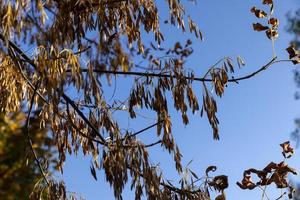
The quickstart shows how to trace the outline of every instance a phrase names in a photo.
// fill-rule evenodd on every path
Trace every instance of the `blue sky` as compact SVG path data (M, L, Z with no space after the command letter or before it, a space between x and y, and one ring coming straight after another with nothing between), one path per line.
M293 99L296 88L293 78L294 66L288 63L280 63L271 66L268 70L261 73L251 79L235 84L229 84L222 98L217 98L218 108L218 116L220 123L220 141L213 141L211 128L205 117L201 118L199 114L191 117L189 125L185 126L181 123L180 114L171 111L173 118L173 133L183 155L183 166L193 159L190 167L200 175L204 174L206 167L210 165L216 165L219 169L213 174L217 175L224 174L229 175L230 185L226 191L227 199L241 199L246 200L261 199L261 193L258 189L253 191L246 191L239 189L235 182L241 180L243 171L249 168L262 168L272 161L279 162L282 158L279 144L290 139L290 134L294 129L294 120L300 113L299 102ZM259 33L252 30L252 23L259 21L249 11L254 6L263 8L260 0L228 0L224 1L218 0L198 0L197 6L186 2L186 10L200 27L204 36L204 42L193 39L194 52L186 65L194 70L197 76L202 76L211 65L224 56L243 56L247 66L236 72L236 77L248 74L256 70L269 61L272 56L271 42L266 38L264 33ZM68 157L64 170L63 178L66 183L68 191L76 191L88 200L101 199L114 199L113 194L101 173L97 182L91 176L89 170L90 158L79 155ZM280 59L286 59L288 56L285 50L292 36L285 32L286 18L286 13L300 7L299 1L293 0L275 0L275 15L280 21L279 36L275 44L277 54ZM150 152L154 163L159 162L167 178L177 180L172 161L172 157L155 146ZM163 27L166 38L165 45L172 44L178 40L183 40L194 37L190 34L185 35L175 28ZM300 169L300 150L289 162L291 166ZM266 190L271 200L281 194L272 186ZM133 199L133 194L126 189L123 198L127 200ZM117 93L124 93L125 88L124 84L117 84ZM200 84L194 84L195 90L201 98L202 90ZM146 124L140 123L131 123L131 127L137 130ZM149 131L149 138L156 133ZM293 177L294 180L300 181L299 177ZM128 119L123 119L125 125ZM151 40L146 36L145 41ZM162 3L162 9L166 3Z

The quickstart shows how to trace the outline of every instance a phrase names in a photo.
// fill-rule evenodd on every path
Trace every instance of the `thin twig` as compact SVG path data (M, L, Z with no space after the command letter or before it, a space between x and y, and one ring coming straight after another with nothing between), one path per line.
M285 194L286 196L286 192L285 192L282 194L277 198L274 200L278 200L284 197Z
M158 144L162 143L162 140L158 140L158 141L144 146L147 148L152 147Z
M264 196L266 196L267 200L270 200L266 192L266 187L262 188L259 184L258 188L261 189L263 193L262 194L262 200L264 199Z
M35 151L33 147L32 139L31 139L29 131L30 121L30 117L34 102L34 97L35 99L36 92L39 87L40 82L39 81L36 85L35 90L31 98L30 105L26 120L26 134L28 142L30 146L31 151L34 157L36 164L37 164L40 171L44 179L48 186L50 186L50 184L43 169Z
M152 147L162 143L162 140L159 140L157 141L143 146L146 148ZM139 146L137 145L133 145L135 144L131 145L129 144L125 144L123 145L122 146L122 147L127 148L135 148Z
M132 134L127 136L128 137L135 137L135 136L144 132L154 127L163 122L165 121L163 120L157 122L156 123L151 125L136 132Z
M155 73L145 72L129 71L127 72L123 71L103 70L97 69L92 70L96 73L110 74L117 75L125 75L136 76L149 77L168 78L179 78L175 75L167 74ZM276 61L277 57L273 57L268 63L264 65L256 71L250 74L240 77L236 78L232 78L227 81L229 82L233 82L237 83L239 81L248 79L252 77L265 70L273 64L275 63L291 61L289 60L277 60ZM210 78L204 78L206 77L201 78L184 76L180 78L183 78L187 80L191 80L203 82L209 82L214 81ZM80 70L83 72L88 72L88 69L84 69L86 68ZM71 72L71 70L67 70L67 72Z

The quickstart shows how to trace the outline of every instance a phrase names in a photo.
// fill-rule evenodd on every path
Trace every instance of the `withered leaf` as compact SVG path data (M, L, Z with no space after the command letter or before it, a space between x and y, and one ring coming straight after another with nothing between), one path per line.
M287 49L286 47L286 51L287 51L289 55L289 59L291 59L299 55L299 51L296 50L295 45L293 45L289 46Z
M251 179L251 176L249 175L245 175L241 183L239 182L237 182L237 185L242 189L247 189L251 190L255 188L256 186L257 185L253 183Z
M288 141L286 142L285 142L279 145L281 146L283 151L282 152L283 156L286 158L290 158L294 153L294 149L290 146L290 142Z
M216 171L217 167L215 166L211 166L207 167L206 172L205 170L207 177L208 175L208 173L212 171L212 172Z
M292 63L295 65L300 63L300 56L298 56L292 60Z
M276 18L271 18L270 20L269 18L268 24L271 24L273 28L278 27L279 23L279 20Z
M287 48L286 51L287 51L289 55L289 59L291 59L293 64L295 64L295 65L300 63L300 57L299 52L300 51L296 50L295 45L292 44L292 45Z
M289 199L292 199L294 196L295 191L296 192L295 188L294 188L291 186L289 186L289 194L288 195Z
M278 38L278 34L279 35L277 30L272 29L268 29L266 32L267 37L270 39L274 39Z
M240 69L242 67L240 66L245 66L245 63L243 59L239 56L237 56L237 62Z
M265 11L258 9L255 8L257 7L253 7L251 10L252 14L253 12L257 18L266 18L268 15Z
M272 5L273 4L273 0L263 0L263 4Z
M204 111L203 107L204 106L201 107L200 116L203 117L203 109Z
M189 170L191 174L192 174L194 178L199 179L199 178L196 173L191 170Z
M226 59L228 65L231 73L234 73L234 67L232 62L231 59L227 58L229 59Z
M267 26L263 26L262 24L258 23L253 23L253 29L256 31L264 31L269 29L269 27Z
M219 195L214 199L217 200L226 200L225 194L223 193Z
M227 187L228 189L229 184L228 183L228 177L224 175L220 175L215 177L214 177L213 181L208 184L213 187L215 188L213 189L220 191L224 191Z
M90 171L94 179L97 181L97 177L95 168L93 164L91 164L90 169Z
M225 69L222 69L221 73L222 75L222 84L226 84L228 80L228 77L226 72Z

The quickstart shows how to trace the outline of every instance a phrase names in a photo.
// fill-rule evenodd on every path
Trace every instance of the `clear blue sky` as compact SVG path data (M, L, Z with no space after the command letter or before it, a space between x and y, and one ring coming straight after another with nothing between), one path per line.
M218 169L215 175L224 174L229 175L230 185L226 192L228 200L240 199L247 200L261 199L261 194L259 190L249 191L243 191L236 186L235 182L241 180L243 170L253 167L262 168L272 161L279 162L282 158L279 144L290 139L290 134L294 129L294 119L300 115L299 101L294 100L295 87L292 70L296 68L290 64L283 63L274 65L266 71L261 73L253 78L236 84L229 84L225 91L225 95L221 98L217 98L218 106L218 115L220 122L220 141L213 141L212 136L212 131L205 117L201 118L199 114L190 118L190 124L185 127L181 122L180 115L173 111L173 131L183 156L183 166L192 160L191 168L200 175L204 174L206 167L210 165L217 165ZM253 6L262 7L261 0L199 0L196 6L186 2L186 8L201 29L205 38L204 42L194 41L194 53L187 64L196 71L197 76L202 76L211 65L224 56L233 56L242 55L247 65L237 72L235 76L244 75L254 71L269 61L272 55L271 44L263 33L254 32L251 27L257 20L249 11ZM84 158L79 154L77 157L68 157L64 170L63 178L66 183L68 191L76 191L88 200L105 199L109 200L114 198L109 186L105 181L103 174L99 173L99 181L95 181L90 174L89 170L90 158ZM286 18L286 13L300 7L299 1L293 0L275 0L275 15L280 19L280 35L275 44L278 57L286 60L288 55L285 51L292 36L285 32ZM167 178L172 179L177 176L173 169L172 157L165 152L161 152L160 148L155 147L151 150L152 162L159 162ZM167 27L163 29L167 37L166 44L171 44L178 40L184 40L188 38L174 28ZM291 166L300 169L299 149L293 159L289 160ZM271 186L267 191L271 200L280 195ZM125 200L133 199L132 193L126 190L123 196ZM124 85L118 83L117 92L122 93ZM139 124L132 122L130 127L139 130ZM201 87L195 84L196 91L201 95ZM154 131L148 131L150 136L154 135ZM299 177L294 177L294 180L300 181ZM127 125L127 118L123 122ZM192 34L187 36L192 38Z

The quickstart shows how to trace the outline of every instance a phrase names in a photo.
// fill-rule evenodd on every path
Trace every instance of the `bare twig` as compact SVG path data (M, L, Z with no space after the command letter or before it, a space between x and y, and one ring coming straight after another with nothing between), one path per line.
M284 192L284 193L279 196L279 197L274 200L277 200L281 199L285 196L283 195L286 195L286 192Z
M162 142L162 140L158 140L158 141L144 146L147 148L152 147L158 144L161 144Z
M162 121L159 121L151 125L136 132L132 134L127 136L128 137L135 137L135 136L144 132L154 127L163 122L164 122L164 120L160 120Z
M177 77L176 75L166 74L157 73L143 72L129 71L127 72L123 71L103 70L97 69L92 70L96 73L110 74L117 75L125 75L134 76L149 77L168 78L172 78L176 79ZM237 83L239 81L248 79L255 76L256 75L265 70L273 64L281 62L290 62L290 60L277 60L276 61L277 57L274 57L266 64L262 66L262 67L250 74L236 78L232 78L227 81L229 82L233 82ZM213 80L210 78L204 78L206 77L201 78L184 76L183 78L187 80L191 80L203 82L210 82ZM88 69L81 69L82 72L88 72ZM67 70L67 72L71 72L71 70Z

